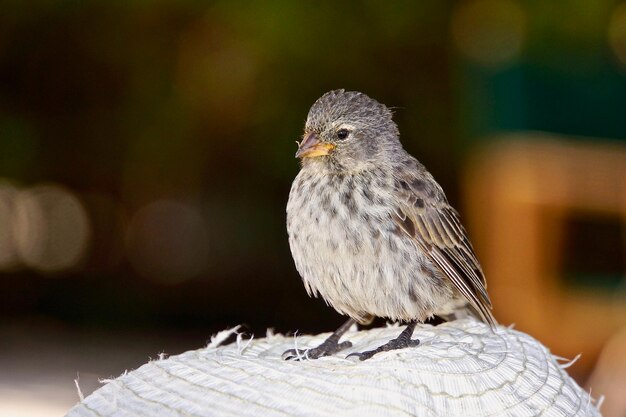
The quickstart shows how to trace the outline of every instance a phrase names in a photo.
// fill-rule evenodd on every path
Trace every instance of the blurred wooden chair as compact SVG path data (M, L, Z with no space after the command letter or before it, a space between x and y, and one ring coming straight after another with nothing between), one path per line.
M621 224L622 240L626 234L626 146L616 142L599 142L565 141L534 133L527 133L499 139L471 158L466 171L464 191L468 229L486 274L496 316L502 324L515 323L516 327L536 337L558 355L571 359L582 352L581 362L572 371L588 375L604 343L626 323L626 289L624 277L619 286L611 291L570 285L563 277L564 239L566 220L570 215L614 216L617 225Z

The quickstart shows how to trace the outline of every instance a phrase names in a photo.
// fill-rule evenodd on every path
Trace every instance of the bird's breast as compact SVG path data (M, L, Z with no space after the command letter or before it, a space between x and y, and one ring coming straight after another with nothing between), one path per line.
M399 232L391 217L395 205L392 197L386 193L388 179L383 176L311 176L301 172L295 180L291 190L287 207L287 224L290 246L295 263L309 294L319 294L339 311L357 317L364 313L394 318L417 317L424 307L415 303L420 281L417 277L428 273L424 259L411 239Z
M345 255L351 258L376 249L376 242L393 231L395 226L390 219L392 204L389 196L385 192L385 179L380 179L370 175L305 175L301 173L293 184L287 208L287 224L290 240L299 247L315 245L317 249L317 255L322 257L327 261L341 255ZM309 250L304 256L315 256Z

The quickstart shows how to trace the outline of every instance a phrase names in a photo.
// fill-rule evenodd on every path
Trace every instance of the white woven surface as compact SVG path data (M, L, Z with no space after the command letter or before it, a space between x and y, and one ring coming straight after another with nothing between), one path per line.
M237 343L216 347L217 341L205 348L150 362L107 383L69 411L68 416L401 416L600 416L590 397L571 379L556 358L541 344L526 334L501 327L494 334L484 325L471 320L463 320L436 326L418 325L414 335L422 341L416 348L381 353L362 363L355 358L345 359L347 353L374 348L399 334L402 328L394 327L349 332L342 338L352 341L354 347L335 356L309 361L283 361L280 355L296 343L299 348L316 346L329 335L286 337L278 334L251 341L239 339Z

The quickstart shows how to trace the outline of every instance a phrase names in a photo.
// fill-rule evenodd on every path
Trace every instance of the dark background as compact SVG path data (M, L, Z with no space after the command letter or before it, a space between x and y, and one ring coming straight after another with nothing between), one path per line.
M285 227L285 207L291 182L299 168L294 155L310 105L328 89L360 90L393 108L405 148L427 166L446 191L451 202L464 214L461 190L464 162L475 149L489 146L497 132L540 130L587 140L620 141L626 138L626 6L614 1L427 1L302 2L100 1L5 1L0 16L0 349L8 349L4 386L29 389L55 355L66 358L50 371L50 384L74 390L71 378L77 371L103 377L136 367L159 352L175 353L200 347L217 331L239 324L258 337L270 326L281 332L328 332L345 320L321 301L308 299L290 255ZM617 254L617 274L623 264Z

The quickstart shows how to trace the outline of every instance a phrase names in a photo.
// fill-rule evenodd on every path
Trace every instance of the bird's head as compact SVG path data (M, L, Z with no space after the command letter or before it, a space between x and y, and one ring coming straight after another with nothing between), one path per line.
M391 153L401 148L398 137L398 129L392 118L392 112L384 105L362 93L334 90L323 95L312 105L307 118L303 139L295 156L302 160L302 165L346 173L357 172L374 168L385 162Z

